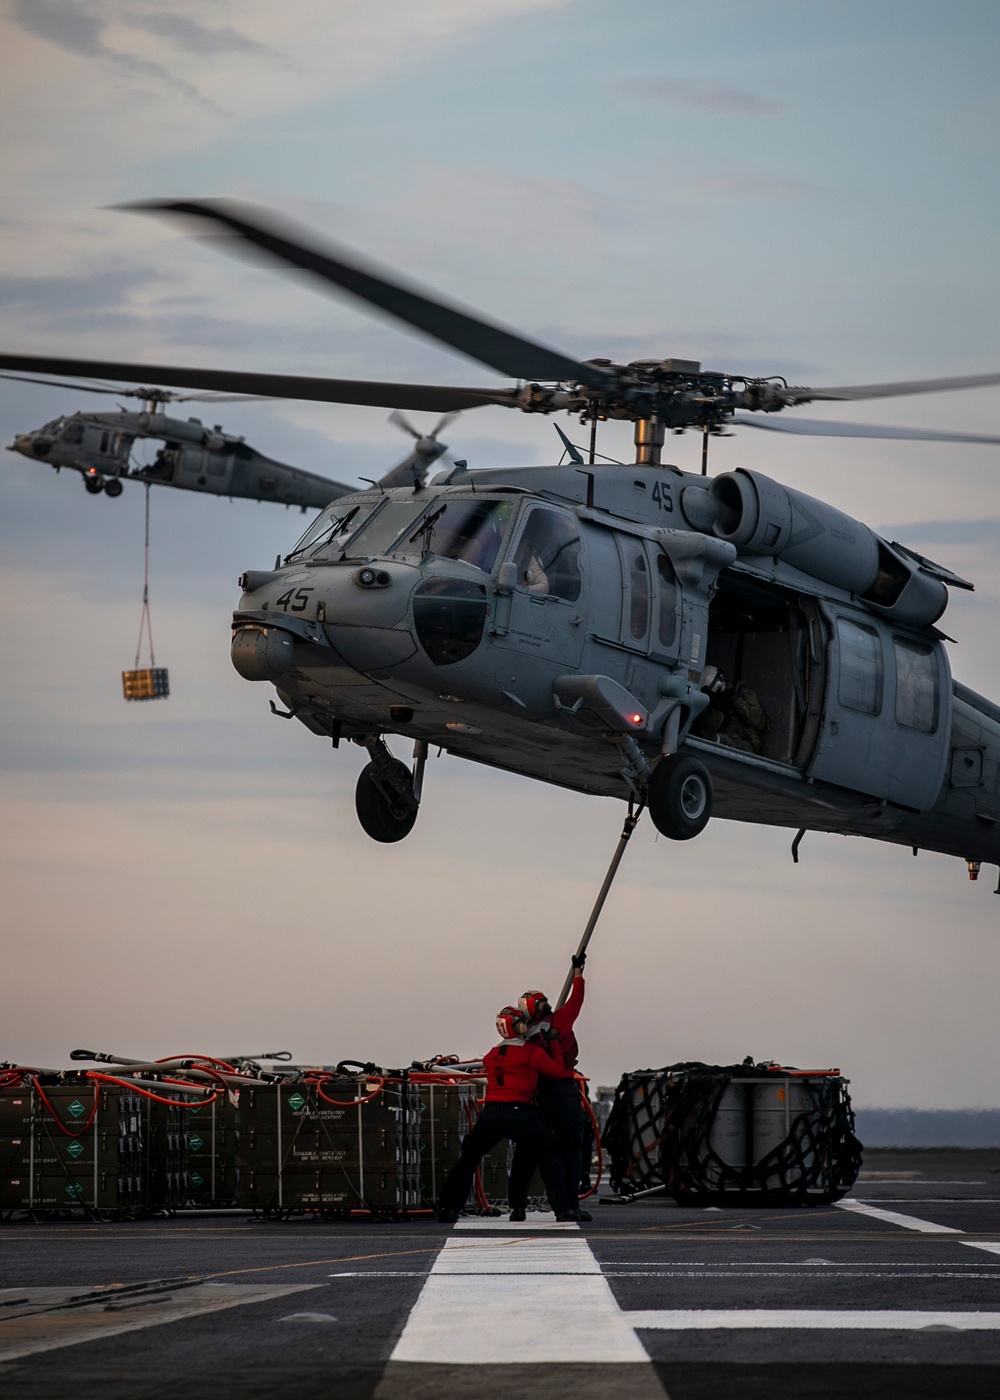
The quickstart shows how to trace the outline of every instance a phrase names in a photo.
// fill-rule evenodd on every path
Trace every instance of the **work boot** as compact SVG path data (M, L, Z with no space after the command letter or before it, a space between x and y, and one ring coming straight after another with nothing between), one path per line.
M524 1222L526 1219L526 1213L524 1208L516 1207L510 1211L509 1218L511 1222Z
M587 1222L592 1221L593 1217L589 1212L582 1209L577 1212L577 1218L582 1222Z
M441 1210L437 1212L437 1219L439 1223L455 1223L459 1218L458 1213Z
M581 1214L578 1210L573 1212L561 1213L556 1214L555 1218L557 1222L579 1222L581 1218Z

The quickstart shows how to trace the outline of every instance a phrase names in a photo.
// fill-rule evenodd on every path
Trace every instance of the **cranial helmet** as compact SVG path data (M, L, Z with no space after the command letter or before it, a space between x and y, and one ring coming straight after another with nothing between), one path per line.
M524 1012L518 1007L507 1005L498 1013L496 1020L497 1029L503 1039L520 1039L525 1036L527 1029L527 1022Z
M543 992L536 990L529 990L522 994L518 1002L519 1007L529 1023L536 1021L551 1014L552 1009L547 997Z
M728 688L724 673L717 667L713 665L708 665L703 672L701 680L701 689L710 694L720 694Z

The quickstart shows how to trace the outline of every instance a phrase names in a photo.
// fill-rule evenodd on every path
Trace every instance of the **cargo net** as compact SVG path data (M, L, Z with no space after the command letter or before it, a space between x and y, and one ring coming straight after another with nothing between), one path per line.
M742 1064L718 1067L691 1061L622 1076L601 1141L610 1159L609 1179L614 1190L627 1197L658 1187L685 1203L734 1197L772 1202L808 1199L814 1203L836 1200L850 1190L860 1170L863 1148L854 1131L855 1121L845 1080L835 1071L805 1073L766 1063L756 1064L749 1057ZM785 1136L757 1157L744 1146L741 1161L726 1160L712 1141L721 1104L733 1085L741 1086L744 1097L752 1094L751 1081L795 1097ZM752 1122L743 1143L753 1138Z

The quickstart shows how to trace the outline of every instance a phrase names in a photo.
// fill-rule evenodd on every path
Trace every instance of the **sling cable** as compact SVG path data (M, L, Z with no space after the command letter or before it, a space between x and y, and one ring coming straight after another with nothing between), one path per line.
M151 700L169 697L169 682L167 668L156 668L149 602L150 501L150 486L147 482L145 491L144 581L138 638L133 670L122 671L123 694L127 701ZM144 636L148 639L149 665L144 668L140 667Z

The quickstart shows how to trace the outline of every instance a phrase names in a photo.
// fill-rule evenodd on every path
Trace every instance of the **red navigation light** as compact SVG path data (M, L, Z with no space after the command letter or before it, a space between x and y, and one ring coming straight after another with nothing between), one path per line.
M639 714L634 714L630 717L633 724L637 724L637 725L642 723L642 716Z

